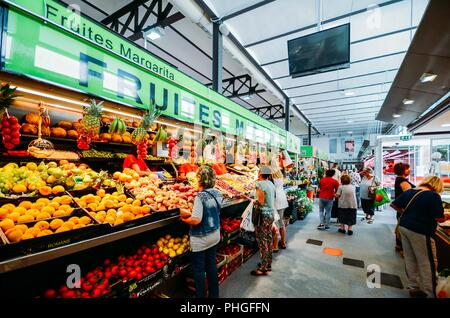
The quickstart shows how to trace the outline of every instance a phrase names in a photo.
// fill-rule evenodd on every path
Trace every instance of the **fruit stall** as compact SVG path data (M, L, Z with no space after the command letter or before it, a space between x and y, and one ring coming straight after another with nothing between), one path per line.
M71 34L50 15L45 17L43 1L28 2L18 0L1 9L10 25L27 25L27 28L3 28L3 32L10 40L2 42L2 49L9 52L0 70L1 157L0 162L0 264L1 294L11 297L86 298L109 297L159 297L189 286L190 271L188 226L181 222L180 217L191 213L197 190L196 172L201 165L210 164L217 174L216 188L225 198L221 211L221 238L217 260L221 282L256 252L254 235L240 231L240 217L249 204L248 197L254 192L258 171L256 157L268 163L270 154L299 145L300 141L275 125L201 84L101 25L83 16L82 20L96 30L108 35L115 47L129 48L166 72L161 74L88 40L81 35ZM130 168L123 168L124 161L132 153L147 165L150 171L141 174ZM67 11L59 1L47 0L46 4L63 14ZM79 71L76 79L63 61L70 61ZM70 273L77 274L82 278L72 282L80 285L69 287ZM37 36L45 31L54 34L51 40ZM99 60L104 61L95 72L89 68ZM106 67L112 64L119 70L115 75ZM31 54L23 55L18 48Z

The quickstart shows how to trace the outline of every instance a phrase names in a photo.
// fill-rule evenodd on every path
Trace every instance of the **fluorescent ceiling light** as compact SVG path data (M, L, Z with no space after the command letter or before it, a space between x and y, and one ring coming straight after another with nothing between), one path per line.
M276 121L281 123L282 121L283 123L283 119L276 119Z
M242 96L242 99L245 100L250 100L254 97L253 96L249 94L247 95Z
M347 123L353 123L355 121L351 120L348 120Z
M406 99L403 99L402 103L405 105L410 105L414 103L414 100L408 99L404 98Z
M153 28L152 28L144 33L146 37L150 40L155 40L165 36L165 32L164 29L158 26Z
M353 131L349 131L346 133L351 134L353 133Z
M402 116L399 114L394 114L392 115L394 118L398 118Z
M444 124L442 125L440 126L442 127L450 127L450 124Z
M420 76L420 80L422 83L431 82L435 80L437 76L436 74L428 73L423 73L421 77Z

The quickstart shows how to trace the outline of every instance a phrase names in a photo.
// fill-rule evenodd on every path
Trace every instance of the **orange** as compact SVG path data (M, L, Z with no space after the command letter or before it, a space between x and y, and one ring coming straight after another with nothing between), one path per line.
M135 215L137 215L141 213L141 207L135 206L134 206L131 208L131 212Z
M33 236L34 237L35 237L39 234L40 230L39 228L33 227L34 228L29 228L26 232L25 234L29 234Z
M92 211L96 211L97 207L97 204L95 203L89 203L87 207Z
M70 161L64 160L60 160L59 162L59 166L63 166L70 163L68 162Z
M74 230L85 227L87 225L81 224L77 224L73 227L73 231Z
M72 230L75 224L73 222L69 221L66 222L62 225L70 229L71 230Z
M16 193L22 193L27 192L27 187L25 185L21 184L17 184L13 186L13 191Z
M36 203L43 203L44 205L45 206L49 204L50 202L50 200L46 198L40 198L36 200Z
M37 222L34 226L36 228L40 230L41 231L43 231L49 229L50 225L47 221L41 221Z
M150 206L148 205L143 205L141 208L141 213L145 215L145 214L149 214L151 210Z
M64 204L68 205L72 203L72 199L71 197L67 195L64 195L60 197L60 202L58 203L63 204Z
M114 172L113 177L116 181L117 180L120 178L121 174L121 172L117 171L118 172Z
M24 215L26 212L28 210L23 207L16 207L13 211L13 213L19 213L19 215Z
M110 225L114 225L115 221L115 218L111 216L107 216L104 221L103 223L109 223Z
M19 229L10 229L5 233L8 239L11 243L18 242L19 242L23 234Z
M7 210L9 214L10 213L13 212L13 211L15 207L16 206L10 203L7 204L4 204L2 207L2 208Z
M127 204L132 204L133 203L133 199L131 198L127 198L126 201Z
M124 220L121 218L117 218L114 223L114 226L117 226L124 223Z
M35 209L31 209L27 211L26 214L26 215L30 215L34 217L32 218L36 218L37 216L40 212L39 210Z
M52 193L55 195L56 195L65 191L64 187L60 185L56 186L55 185L52 189Z
M23 233L21 234L26 233L27 229L28 231L28 226L24 224L21 224L17 225L13 228L18 229Z
M41 213L48 213L49 215L53 215L55 211L55 208L54 208L50 206L46 206L41 209Z
M133 214L131 212L127 212L125 213L124 213L122 217L124 222L127 222L133 220L135 218Z
M0 208L0 220L4 219L5 218L6 218L9 213L7 209L3 208Z
M45 205L44 203L40 202L35 202L37 203L33 203L31 208L34 209L41 210Z
M111 200L106 200L105 202L105 206L107 209L114 208L115 206L114 202Z
M55 231L55 233L59 233L68 231L72 230L70 228L64 225L60 227Z
M28 201L22 201L19 205L19 207L22 207L28 210L29 209L31 208L32 204L32 202Z
M20 240L24 240L31 239L35 238L35 236L29 233L24 233L21 238Z
M36 219L31 215L29 214L24 214L26 215L22 215L18 218L18 222L21 223L28 222L32 222Z
M127 181L129 177L129 176L123 173L121 175L120 173L119 180L119 181L123 182L127 182Z
M120 194L118 197L118 201L123 202L125 202L127 198L125 194Z
M104 189L100 189L96 192L97 196L98 196L102 198L103 197L104 197L106 193Z
M36 220L43 220L51 218L51 215L49 213L45 212L41 212L37 215Z
M61 210L70 211L70 213L73 209L70 205L69 205L64 204L60 205L59 209Z
M53 234L53 233L52 231L47 229L47 230L42 231L36 236L39 237L40 237Z
M52 200L52 202L57 202L55 203L61 204L62 198L63 197L54 197Z
M61 219L55 219L50 222L50 227L52 230L56 230L61 227L64 223L65 222Z
M86 225L90 223L91 223L92 220L88 217L86 216L84 216L79 219L79 223L82 224Z
M103 203L99 203L101 204L97 205L96 211L101 211L106 209Z
M67 212L63 210L57 210L53 215L53 217L62 217L67 216Z
M52 192L52 188L48 186L44 186L39 188L39 193L42 195L47 196L51 194Z
M85 201L87 204L92 203L96 200L95 199L93 195L94 194L90 194L86 196L85 197Z
M75 216L76 217L72 217L67 221L71 222L76 225L77 224L79 223L79 218Z
M20 217L20 213L16 212L12 212L14 213L10 213L8 216L8 218L9 218L15 222L17 222L19 217Z
M55 209L53 210L57 210L59 208L60 204L57 202L52 201L52 202L48 204L48 207L51 207Z

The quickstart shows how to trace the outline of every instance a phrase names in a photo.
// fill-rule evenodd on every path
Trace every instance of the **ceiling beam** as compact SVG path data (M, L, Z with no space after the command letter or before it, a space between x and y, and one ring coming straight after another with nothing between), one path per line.
M365 85L352 87L344 88L337 90L326 91L318 93L309 94L294 96L290 97L293 98L299 98L312 96L321 95L328 93L340 92L346 90L351 90L364 88L376 86L380 85L391 84L393 83L393 81L389 81L387 82L382 82ZM355 96L351 96L353 97L357 97L357 95Z
M247 48L257 45L280 38L293 34L307 30L313 28L317 28L317 23L316 23L304 27L287 32L284 33L279 35L273 36L268 38L244 45L246 49ZM367 12L367 9L359 9L361 10L354 11L350 13L338 16L321 22L321 25L328 24L326 23L331 23L338 20L343 19L359 14ZM378 7L381 7L391 5L402 1L404 0L392 0L382 3L378 4Z
M121 8L115 12L109 15L101 21L101 23L106 25L111 23L115 20L117 20L124 16L124 15L128 14L151 0L136 0L129 3ZM151 2L156 4L158 0L154 0Z
M397 71L398 69L399 68L395 68L391 69L380 71L363 74L352 76L347 77L343 78L339 78L331 80L326 81L318 82L302 85L283 88L284 91L288 90L312 86L340 81L368 76L369 76L386 73L387 72Z
M129 40L134 41L139 40L137 39L143 38L145 32L159 26L160 27L164 28L183 19L185 17L184 16L181 12L177 12L168 17L161 19L157 22L135 33L128 37Z
M383 94L387 94L388 93L387 91L383 91L383 92L372 93L355 96L344 97L340 98L335 98L331 99L323 100L308 102L301 102L300 105L314 104L324 102L341 100L345 99L356 98ZM293 96L292 98L294 98Z
M371 61L373 60L385 58L393 56L402 54L406 54L407 51L398 51L400 52L396 52L378 56L368 58L350 62L351 65L354 64ZM292 76L288 74L289 75L286 75L274 78L274 80L278 80L290 77Z
M224 21L228 20L251 11L268 4L273 2L276 0L264 0L246 8L242 9L228 15L225 16L220 20Z

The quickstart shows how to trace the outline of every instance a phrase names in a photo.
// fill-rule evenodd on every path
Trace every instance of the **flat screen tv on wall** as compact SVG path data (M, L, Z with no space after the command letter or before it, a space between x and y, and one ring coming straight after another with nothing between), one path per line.
M339 69L348 68L350 65L350 23L325 30L288 41L288 54L290 75L294 78Z

